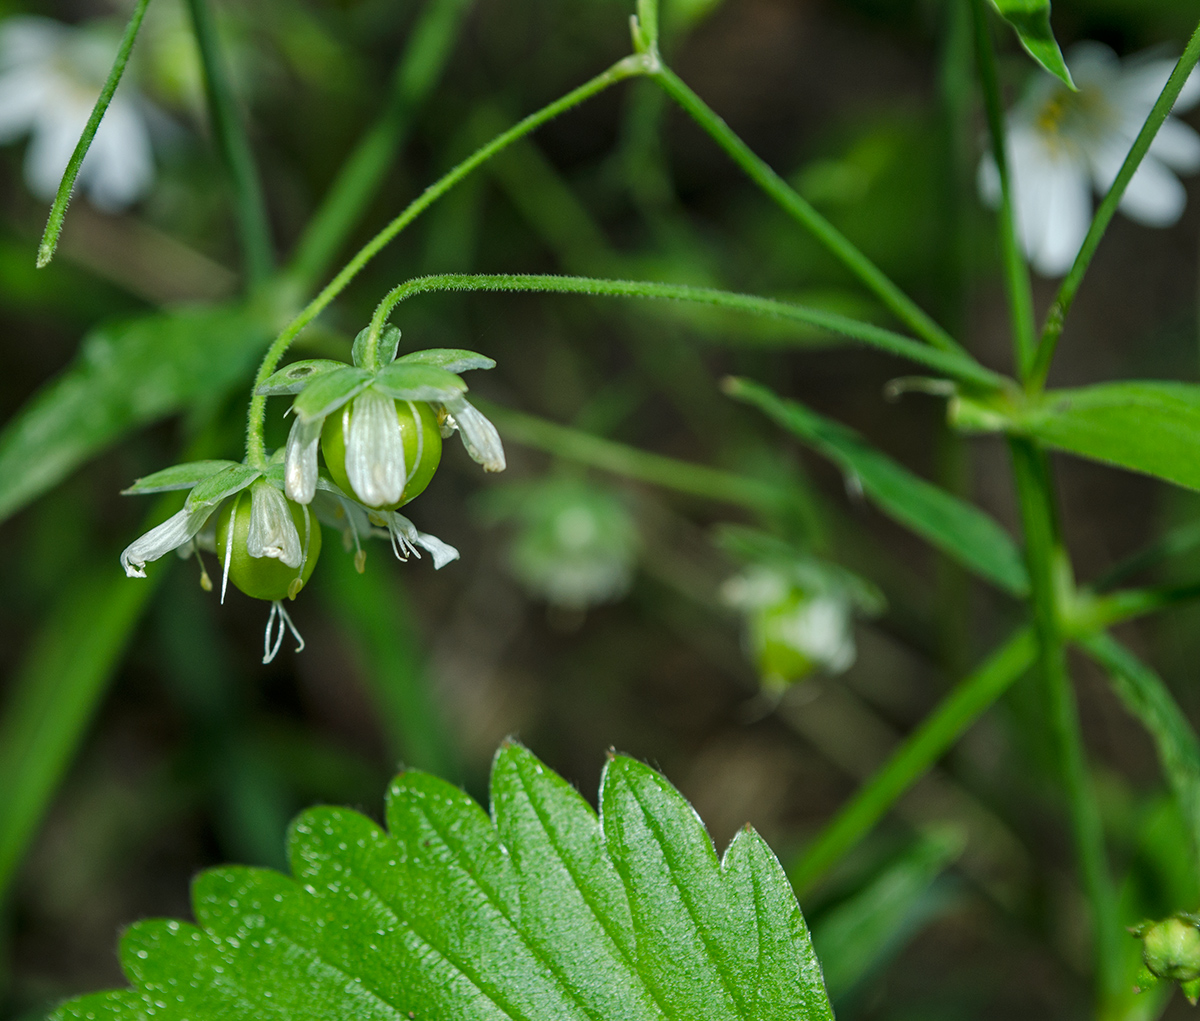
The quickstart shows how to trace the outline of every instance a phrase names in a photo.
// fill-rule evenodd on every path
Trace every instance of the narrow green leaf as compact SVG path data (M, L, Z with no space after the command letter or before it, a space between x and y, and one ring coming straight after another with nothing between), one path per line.
M190 492L185 504L185 509L190 512L195 512L215 505L230 496L240 491L264 473L260 470L245 464L233 463L223 470L200 481Z
M374 384L376 388L396 399L407 400L438 401L467 390L465 382L454 373L432 365L397 361L386 365L375 378Z
M1074 85L1060 48L1054 36L1050 21L1051 7L1050 0L991 0L994 8L1012 26L1026 51L1047 71L1073 89Z
M476 352L459 349L439 349L415 351L399 357L396 361L400 363L430 365L452 373L457 373L477 369L493 369L496 364L495 360Z
M1076 640L1081 647L1109 673L1114 689L1126 706L1143 724L1154 740L1163 771L1191 833L1194 852L1200 862L1200 739L1162 679L1123 645L1106 633L1098 632Z
M1103 384L1078 389L1049 391L1042 398L1017 412L1012 427L1049 445L1088 458L1156 476L1185 487L1200 490L1200 386L1180 383L1150 381Z
M309 359L292 363L269 376L254 392L259 395L272 396L297 393L312 383L315 379L341 368L346 368L346 363L329 359Z
M247 1016L293 1021L339 1018L402 1021L407 1018L514 1019L533 1021L691 1021L698 1017L762 1021L832 1021L832 1014L799 907L778 862L761 839L748 828L737 837L720 863L694 810L662 777L647 767L620 757L609 762L602 785L603 824L576 791L522 748L501 748L492 771L492 818L462 791L425 773L404 773L392 783L386 813L388 832L351 810L319 808L301 814L289 836L292 878L266 869L226 868L202 874L192 890L197 926L173 921L145 921L129 929L121 942L121 963L135 989L83 997L61 1006L55 1019L191 1021Z
M268 327L260 316L236 305L152 315L97 329L85 338L73 363L25 404L0 432L0 520L4 519L62 480L76 467L130 431L191 406L212 407L220 404L231 388L247 378L268 337Z
M340 407L368 386L372 379L371 374L362 369L344 365L338 369L320 376L300 392L293 405L293 409L298 416L309 420L325 416Z
M199 482L219 473L228 468L236 466L237 462L225 460L204 460L175 465L136 480L133 485L122 491L122 495L138 495L192 488Z
M856 432L822 417L797 402L782 399L763 386L746 380L730 379L725 388L730 395L752 405L836 464L860 483L865 494L887 514L972 571L1013 595L1024 595L1028 590L1028 580L1020 553L1010 535L987 514L917 476L865 442Z
M37 267L44 268L53 258L76 178L102 120L123 75L150 0L137 0L109 74L67 166L55 197L37 254Z

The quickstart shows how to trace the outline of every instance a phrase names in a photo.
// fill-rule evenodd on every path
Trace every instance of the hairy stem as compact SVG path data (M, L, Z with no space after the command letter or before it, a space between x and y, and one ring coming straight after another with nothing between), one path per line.
M253 288L262 283L272 271L273 248L263 191L248 139L241 121L219 45L217 29L208 0L187 0L204 73L205 89L211 121L219 152L229 174L234 196L235 215L248 283Z
M428 187L359 251L334 278L282 331L265 354L253 385L253 392L273 373L295 337L335 299L374 256L430 206L481 165L511 144L561 114L619 82L647 72L647 60L638 54L623 59L571 92L533 113L477 150ZM263 430L266 398L254 392L248 411L247 452L250 463L260 467L266 464Z

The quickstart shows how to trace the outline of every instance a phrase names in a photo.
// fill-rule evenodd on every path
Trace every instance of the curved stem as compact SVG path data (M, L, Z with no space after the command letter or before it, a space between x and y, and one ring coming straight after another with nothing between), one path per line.
M635 55L623 59L571 92L530 115L477 150L424 191L360 250L334 278L282 331L265 354L253 385L254 392L279 365L280 360L297 335L336 298L373 257L431 205L482 164L512 143L557 116L621 81L647 72L650 63L646 57ZM249 406L247 433L247 453L250 463L262 467L266 462L263 429L266 398L254 393Z
M958 353L962 351L960 345L876 266L843 234L805 200L778 174L749 148L707 104L667 67L660 65L649 74L746 173L769 196L803 226L864 284L903 322L928 343L944 351Z
M939 350L908 337L851 318L774 299L706 288L641 281L615 280L573 276L529 275L448 274L415 278L394 288L378 305L371 322L371 336L376 342L388 317L397 304L417 294L440 291L542 292L687 301L736 311L787 319L818 327L870 345L895 356L906 358L969 384L995 390L1005 387L1009 381L982 366L964 352Z
M1065 321L1085 274L1131 180L1169 114L1192 71L1200 61L1200 26L1198 26L1144 124L1112 185L1097 209L1083 244L1048 313L1036 354L1029 381L1031 388L1040 390L1044 385Z

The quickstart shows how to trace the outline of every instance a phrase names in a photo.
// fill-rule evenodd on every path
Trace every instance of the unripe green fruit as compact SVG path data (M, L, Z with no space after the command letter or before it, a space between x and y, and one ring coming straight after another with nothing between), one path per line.
M219 510L216 525L216 544L218 559L224 571L226 552L229 548L229 527L232 519L234 531L228 578L240 591L253 598L271 601L294 597L309 580L319 556L322 542L321 529L315 515L309 513L307 557L301 568L291 567L272 557L251 557L247 549L247 540L250 524L252 502L249 493L241 493ZM289 500L288 509L297 529L302 549L305 541L305 508Z
M1149 970L1159 978L1186 981L1200 978L1200 931L1195 924L1176 917L1172 917L1153 925L1143 935L1143 959Z
M401 431L406 470L409 477L399 501L391 504L369 505L378 510L394 510L418 496L429 484L439 465L442 449L442 438L436 414L428 403L421 401L398 401L394 402ZM326 418L321 435L321 449L331 478L342 491L361 500L361 496L352 487L346 472L346 434L353 414L354 402L350 403Z

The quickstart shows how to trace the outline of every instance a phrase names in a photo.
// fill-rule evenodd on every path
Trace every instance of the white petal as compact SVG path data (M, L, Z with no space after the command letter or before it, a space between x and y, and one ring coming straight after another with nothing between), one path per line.
M1128 62L1113 90L1113 97L1123 108L1142 107L1147 114L1165 86L1176 64L1174 59L1135 60ZM1195 103L1197 87L1194 74L1188 80L1176 104L1176 109L1183 110Z
M498 472L506 469L506 461L500 437L493 424L462 396L446 398L445 404L455 419L465 448L470 456L488 472Z
M369 388L357 396L344 412L350 422L346 431L346 474L355 494L365 505L377 507L395 503L401 499L406 478L406 468L401 431L394 400Z
M67 31L63 25L49 18L33 16L16 16L5 19L0 28L0 66L7 67L25 65L44 62L52 58L63 42Z
M120 561L128 577L145 577L144 565L148 562L153 561L189 543L200 530L213 509L209 508L199 514L182 510L137 539L122 552Z
M993 210L999 208L1002 196L1000 175L994 155L989 152L984 155L978 166L976 182L979 195L984 204Z
M39 67L12 70L0 78L0 142L8 142L31 130L41 114L50 88L46 75Z
M1084 239L1091 216L1090 186L1085 165L1063 146L1051 147L1033 131L1013 131L1010 142L1010 155L1018 233L1024 249L1039 273L1050 276L1062 275L1069 269Z
M288 567L299 568L303 560L303 549L301 539L290 513L286 498L274 485L265 481L260 481L251 487L251 513L246 543L250 557L278 559Z
M79 106L63 109L57 102L53 111L39 119L26 153L24 168L26 183L34 194L48 201L54 198L65 170L86 124L88 111Z
M801 607L788 623L787 636L795 647L833 673L841 673L854 662L855 652L848 605L844 601L826 597L817 597Z
M1149 149L1149 155L1153 156L1178 173L1191 174L1200 171L1200 135L1192 127L1171 116L1164 122Z
M148 132L138 111L132 104L118 98L113 100L100 124L80 171L80 183L87 188L89 199L100 209L113 212L126 208L146 192L154 180L154 164Z
M1165 166L1155 158L1147 156L1139 166L1128 186L1119 207L1126 216L1146 226L1166 227L1178 222L1186 205L1186 191L1177 177Z
M439 569L454 561L459 559L460 555L458 550L434 536L427 533L417 532L415 542L431 554L433 559L435 569Z
M296 416L287 441L285 459L285 490L287 497L296 502L304 504L310 504L315 496L318 474L318 448L324 417L305 421Z

